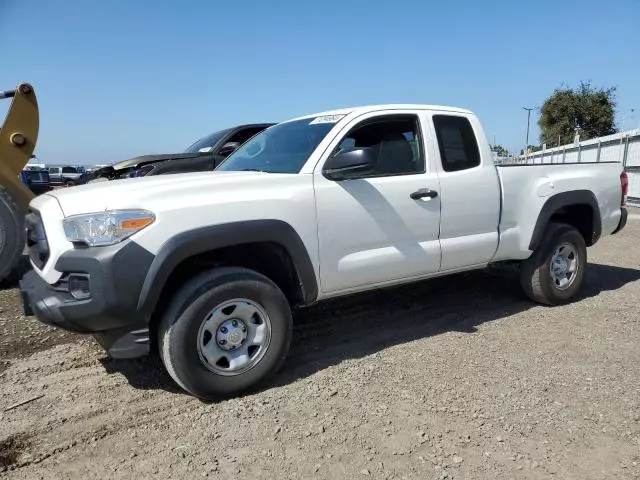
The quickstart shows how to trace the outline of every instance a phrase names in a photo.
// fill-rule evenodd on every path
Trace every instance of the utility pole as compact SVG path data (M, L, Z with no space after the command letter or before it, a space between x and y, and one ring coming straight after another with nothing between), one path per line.
M536 107L521 107L528 112L527 121L526 143L525 146L525 155L528 151L529 139L530 117L530 114L532 110Z

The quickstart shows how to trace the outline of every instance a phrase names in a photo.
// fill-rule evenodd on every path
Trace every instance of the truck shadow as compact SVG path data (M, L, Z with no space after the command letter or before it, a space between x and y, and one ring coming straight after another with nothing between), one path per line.
M469 272L384 291L372 292L319 305L296 316L292 349L284 368L274 384L283 385L308 376L345 360L364 357L389 347L451 331L473 334L479 325L501 319L534 308L553 308L539 306L528 299L520 288L518 275L508 270L493 272ZM640 270L590 263L587 280L575 302L598 295L604 291L615 290L640 279Z
M294 319L294 334L290 353L281 371L264 389L285 385L306 377L348 359L361 358L395 345L401 344L451 331L473 334L481 324L505 318L538 306L525 297L520 288L517 275L507 270L493 273L469 272L398 287L359 294L327 302L296 312ZM161 389L173 392L180 392L163 368L156 354L139 360L127 361L105 360L104 367L110 373L122 373L133 387L144 389ZM590 263L587 281L576 301L596 296L604 291L616 290L629 283L640 280L640 270Z

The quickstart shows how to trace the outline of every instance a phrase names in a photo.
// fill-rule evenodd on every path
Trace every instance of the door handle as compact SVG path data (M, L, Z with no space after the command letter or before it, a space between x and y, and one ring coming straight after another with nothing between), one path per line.
M410 198L414 200L418 200L424 198L434 198L438 196L438 194L436 191L425 188L426 189L420 189L410 194Z

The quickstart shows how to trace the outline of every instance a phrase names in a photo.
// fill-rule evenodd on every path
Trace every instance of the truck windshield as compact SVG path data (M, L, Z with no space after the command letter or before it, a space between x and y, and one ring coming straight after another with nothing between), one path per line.
M183 153L197 153L201 151L208 151L231 129L226 129L224 130L218 131L210 134L198 140L188 147Z
M298 173L314 150L335 124L335 121L318 121L318 117L286 122L271 127L263 131L251 139L228 157L216 170L229 171L262 171L272 173Z

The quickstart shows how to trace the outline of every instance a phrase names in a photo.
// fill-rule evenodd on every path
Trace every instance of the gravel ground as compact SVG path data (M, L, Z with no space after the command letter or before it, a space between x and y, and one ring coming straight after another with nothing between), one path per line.
M640 479L640 263L640 215L635 213L623 233L605 239L589 250L589 277L578 302L555 308L540 307L524 299L512 275L466 274L332 302L297 314L293 351L273 385L255 394L218 403L204 403L180 392L163 372L156 358L128 361L109 360L92 339L57 332L21 316L16 288L0 290L0 412L24 400L37 399L0 414L0 476L12 479L253 478L541 479Z

